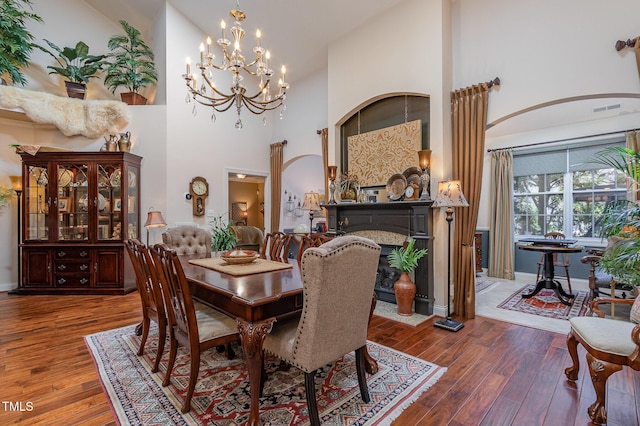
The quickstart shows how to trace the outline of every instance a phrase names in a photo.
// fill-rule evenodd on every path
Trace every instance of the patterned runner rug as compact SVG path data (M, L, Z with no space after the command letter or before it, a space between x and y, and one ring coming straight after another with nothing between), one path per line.
M587 291L573 291L576 296L572 305L566 305L560 302L552 289L543 289L536 295L528 299L522 298L522 294L532 292L536 285L525 285L497 306L499 308L551 318L560 319L568 319L573 317L586 315L590 309Z
M240 346L234 346L235 358L231 361L214 349L205 352L201 363L199 377L192 401L192 412L182 415L180 409L188 383L189 359L185 349L180 347L169 387L163 388L161 382L165 375L168 358L168 342L158 373L149 373L157 346L157 334L155 328L151 330L144 357L136 356L140 338L134 334L134 325L87 336L85 341L94 359L102 382L120 425L208 425L227 426L243 424L248 420L249 396L248 378ZM368 341L368 352L378 361L379 373L367 376L371 402L365 405L360 396L353 355L348 355L334 364L322 368L316 375L317 396L321 422L325 425L387 425L440 378L447 369ZM261 422L266 425L305 425L309 424L304 388L304 374L292 366L287 372L278 370L278 360L268 356L265 363L267 377L260 405Z

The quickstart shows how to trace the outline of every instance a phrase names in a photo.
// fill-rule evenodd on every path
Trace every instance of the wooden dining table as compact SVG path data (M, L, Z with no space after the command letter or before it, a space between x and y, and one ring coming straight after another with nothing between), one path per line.
M260 388L264 339L277 321L301 315L303 304L303 285L300 263L294 259L283 260L293 265L289 269L238 276L228 274L190 263L189 260L210 257L209 253L179 256L183 268L194 298L236 319L249 378L251 404L248 425L260 425L259 408ZM377 362L366 352L366 371L372 374L378 371ZM372 299L371 315L376 305L375 292Z

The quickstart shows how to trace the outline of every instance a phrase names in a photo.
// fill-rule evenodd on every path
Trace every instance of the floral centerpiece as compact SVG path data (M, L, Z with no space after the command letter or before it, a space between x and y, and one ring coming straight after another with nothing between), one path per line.
M358 193L360 189L360 185L358 180L358 176L354 174L349 171L344 172L346 173L340 175L338 180L339 180L338 186L340 190L340 196L342 200L357 200Z

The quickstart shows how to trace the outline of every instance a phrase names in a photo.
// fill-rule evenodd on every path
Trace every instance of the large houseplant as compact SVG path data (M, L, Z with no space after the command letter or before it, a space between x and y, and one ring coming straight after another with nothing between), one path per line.
M89 46L80 40L75 47L67 47L61 48L45 38L44 40L52 50L46 48L38 45L37 47L50 55L55 59L59 66L47 66L47 68L52 70L48 74L57 74L66 79L65 84L69 97L84 99L87 84L91 78L97 78L97 72L101 70L105 64L105 55L89 55Z
M617 243L609 245L600 262L600 266L619 282L634 286L640 286L640 206L637 202L626 200L620 200L610 204L604 212L602 222L602 237L614 237ZM634 185L640 185L640 153L628 148L618 146L608 148L595 154L595 161L613 168L623 173Z
M235 247L237 242L237 238L236 235L231 228L231 223L229 222L225 223L222 215L216 217L210 222L212 238L211 249L215 252L229 250Z
M401 275L394 285L394 289L398 310L398 314L404 316L410 316L412 313L412 307L416 291L416 287L409 275L414 272L420 259L427 254L427 249L415 249L415 240L411 237L405 247L394 248L387 258L390 266L399 270Z
M6 77L14 84L26 85L26 79L20 69L29 65L30 55L34 46L33 42L34 37L28 30L26 26L27 21L31 20L39 22L42 22L41 17L34 13L26 10L26 6L31 7L31 0L0 0L0 53L0 84L4 83Z
M150 47L142 40L140 31L133 27L122 19L120 23L125 33L111 36L108 41L108 47L111 51L108 55L108 64L104 81L105 85L114 93L118 87L124 87L129 91L121 93L121 99L129 105L146 105L147 99L138 92L149 84L156 85L158 77L154 62L154 55Z

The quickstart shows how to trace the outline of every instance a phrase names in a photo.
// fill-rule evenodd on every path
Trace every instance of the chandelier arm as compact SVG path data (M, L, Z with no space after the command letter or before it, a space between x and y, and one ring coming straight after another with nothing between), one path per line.
M193 98L195 102L208 107L212 107L215 111L220 112L224 112L230 109L234 104L231 99L227 100L224 102L216 102L212 101L208 98L201 95L198 97L194 96ZM202 98L206 99L211 102L206 102L202 100Z
M261 114L265 111L268 111L276 109L282 105L282 99L275 99L269 102L264 103L260 102L251 101L251 100L247 98L242 99L243 104L247 107L248 110L255 114Z
M218 90L215 86L213 82L209 79L205 73L203 73L203 77L207 84L211 90L219 95L226 101L233 98L235 96L233 95L228 95ZM207 98L213 99L217 99L219 98L208 97Z

